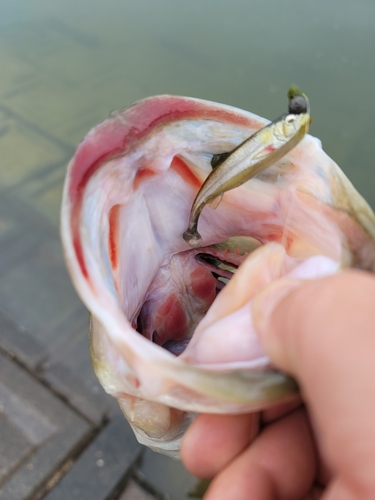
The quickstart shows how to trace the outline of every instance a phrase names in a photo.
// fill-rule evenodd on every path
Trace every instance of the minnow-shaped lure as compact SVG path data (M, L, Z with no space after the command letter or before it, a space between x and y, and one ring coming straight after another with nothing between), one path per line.
M296 87L291 87L288 92L289 102L289 112L280 117L252 135L230 152L214 155L211 162L213 169L199 190L193 202L190 214L188 228L183 234L184 239L192 248L201 246L202 239L197 229L199 217L203 209L207 204L214 203L217 198L220 203L222 194L239 186L259 174L279 160L298 144L309 130L311 120L308 97Z

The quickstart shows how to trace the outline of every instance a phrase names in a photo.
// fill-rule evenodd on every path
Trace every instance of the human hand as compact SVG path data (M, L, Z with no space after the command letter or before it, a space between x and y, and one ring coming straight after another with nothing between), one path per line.
M330 277L305 283L296 288L276 285L270 293L261 295L253 304L254 323L266 352L277 367L295 377L299 383L304 406L298 401L286 403L258 414L236 415L200 415L189 429L182 443L181 457L188 470L199 477L214 478L204 500L232 499L237 500L316 500L366 500L375 499L375 278L369 274L356 271L346 271Z

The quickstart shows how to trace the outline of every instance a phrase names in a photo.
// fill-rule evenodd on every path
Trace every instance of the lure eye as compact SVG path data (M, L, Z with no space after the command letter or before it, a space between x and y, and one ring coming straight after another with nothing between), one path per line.
M291 114L287 116L286 115L285 122L288 124L293 123L295 121L296 117L295 115Z
M300 114L308 112L308 100L306 96L300 95L298 95L290 99L288 112L292 114Z

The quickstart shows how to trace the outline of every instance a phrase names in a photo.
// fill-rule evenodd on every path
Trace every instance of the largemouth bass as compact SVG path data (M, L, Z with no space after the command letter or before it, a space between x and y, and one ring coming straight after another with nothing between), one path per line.
M288 155L242 185L226 192L217 210L206 208L200 216L202 248L192 250L182 238L194 198L212 169L211 157L234 149L269 122L248 112L224 105L185 97L159 96L143 100L114 115L91 131L78 148L68 168L62 201L61 232L67 265L78 293L91 313L90 345L94 369L105 390L116 398L140 441L154 449L177 456L181 437L196 412L237 413L259 410L295 395L297 388L295 382L283 374L273 370L259 343L252 323L251 302L260 291L280 278L310 279L338 272L341 268L352 266L371 271L375 270L375 218L373 212L335 163L324 152L319 141L308 135Z

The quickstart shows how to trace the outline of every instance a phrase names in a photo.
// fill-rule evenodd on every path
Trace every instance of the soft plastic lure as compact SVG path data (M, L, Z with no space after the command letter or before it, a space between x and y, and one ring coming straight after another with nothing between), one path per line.
M231 151L213 156L211 163L213 170L208 176L198 192L192 205L187 229L183 234L184 239L192 248L201 246L202 239L197 229L199 217L205 206L218 200L215 207L220 203L222 195L227 191L234 189L265 170L285 155L300 142L308 131L311 121L308 98L296 87L291 87L288 92L289 102L289 113L283 115L252 135L238 146Z

